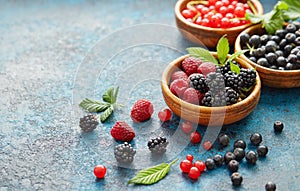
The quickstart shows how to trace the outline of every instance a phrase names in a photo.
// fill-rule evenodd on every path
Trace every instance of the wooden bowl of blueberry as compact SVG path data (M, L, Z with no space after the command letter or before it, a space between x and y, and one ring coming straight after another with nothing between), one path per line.
M161 84L163 96L166 103L173 112L184 119L206 126L216 126L233 123L242 119L248 115L255 109L260 97L261 82L257 73L250 64L243 60L235 57L237 55L229 55L229 44L227 39L222 37L219 42L220 46L215 53L202 48L187 48L189 54L178 58L169 64L167 68L163 72Z
M258 72L261 78L263 85L276 88L287 88L300 87L300 24L297 20L284 25L283 29L279 29L272 35L268 35L265 29L263 29L261 24L253 26L243 31L237 38L235 45L235 50L238 51L249 49L251 50L239 56L254 67Z

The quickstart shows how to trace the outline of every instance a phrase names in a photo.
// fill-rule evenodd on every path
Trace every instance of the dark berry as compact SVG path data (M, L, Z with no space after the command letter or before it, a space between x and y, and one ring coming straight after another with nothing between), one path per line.
M85 116L81 118L80 117L80 121L79 125L82 131L85 132L90 132L94 130L97 126L99 124L97 115L94 115L90 114Z
M147 145L149 149L152 153L158 154L161 154L166 152L166 148L168 144L168 142L166 138L164 137L156 137L158 138L154 138L147 142L149 143Z
M209 170L211 170L215 168L215 164L213 159L212 158L208 158L205 162L206 168Z
M300 50L300 49L296 47L297 48L292 49L290 54L292 54L297 55L297 54Z
M271 41L268 41L265 47L267 53L270 52L275 52L277 48L277 45L275 41L269 40Z
M253 56L249 58L252 62L256 63L257 61L256 57Z
M286 61L285 57L281 56L280 55L277 59L277 66L285 67L287 62Z
M222 155L218 154L216 154L213 158L214 162L216 166L222 166L222 165L224 161L224 159Z
M292 24L294 24L296 27L298 31L300 28L300 22L298 21L293 21Z
M282 48L283 49L288 43L286 39L282 39L279 44L280 48Z
M259 157L265 157L267 155L268 151L268 147L264 145L261 145L257 147L257 152Z
M230 139L228 136L229 135L224 134L220 134L218 137L218 140L221 145L225 147L225 146L229 145Z
M202 93L205 93L207 90L207 85L206 80L203 74L195 74L197 75L192 75L190 78L190 86L197 90L198 90Z
M233 89L229 87L226 87L226 94L225 92L226 98L226 103L227 105L231 105L237 103L239 98L239 94Z
M235 148L233 152L233 153L235 156L235 160L240 161L245 157L245 150L241 148Z
M294 54L290 54L287 59L287 63L288 62L293 64L297 62L297 56Z
M277 55L277 58L284 55L283 51L279 50L276 50L275 54Z
M289 55L291 51L294 47L291 45L289 44L285 46L284 49L284 55L287 56Z
M300 44L300 36L298 36L295 40L295 42L294 43L299 46Z
M273 125L275 132L282 132L283 128L284 128L284 124L280 121L275 121L274 123L274 127Z
M230 87L234 89L235 90L240 90L243 86L243 81L241 77L242 76L239 76L233 72L232 71L228 71L230 72L223 74L226 87Z
M125 144L120 144L116 146L115 146L114 150L114 154L117 161L117 162L122 163L132 163L132 162L134 158L135 153L136 155L136 150L134 150L130 144L126 142L123 143Z
M240 139L238 141L237 139L234 143L234 150L236 148L240 148L245 149L246 147L246 142L244 140Z
M276 31L275 34L276 35L280 37L282 40L284 38L287 33L287 31L283 29L280 29Z
M287 63L285 67L287 71L288 70L295 70L296 68L296 64L288 63Z
M228 164L228 168L230 171L231 172L237 172L239 168L239 162L235 160L231 160Z
M275 35L271 36L270 40L272 40L276 42L278 44L280 42L281 38L279 36Z
M287 33L285 37L285 39L286 39L288 43L294 43L295 39L296 39L296 35L293 33Z
M269 40L269 35L265 34L261 36L260 35L261 44L266 44Z
M250 138L251 143L257 146L258 145L262 142L262 135L258 133L255 133L251 135Z
M252 35L249 40L249 44L255 48L257 48L261 43L260 37L257 35Z
M269 53L265 56L269 64L275 64L277 59L277 55L275 53L271 52Z
M264 56L265 52L265 48L260 48L262 47L258 48L257 49L253 51L253 54L256 58Z
M231 176L232 185L237 186L241 185L241 184L243 180L243 178L241 174L237 172L234 172Z
M294 33L297 29L295 25L292 23L291 23L287 25L285 29L290 33Z
M235 159L235 155L231 152L230 151L226 152L224 156L224 160L225 164L228 164L230 161Z
M256 153L253 151L248 151L245 156L246 159L248 163L253 164L255 164L258 159L258 157L257 153Z
M240 42L243 47L244 44L245 46L247 42L248 42L250 38L249 34L245 33L246 34L242 34L240 37Z
M276 184L272 182L268 182L265 186L265 190L268 191L276 191Z
M225 86L224 79L223 80L223 75L219 73L213 72L209 73L206 77L207 86L208 86L210 91L214 93L216 93L220 91L224 90Z
M223 75L224 75L230 71L231 71L230 67L230 63L228 61L225 65L220 67L220 70Z
M239 77L240 76L242 78L243 82L243 87L249 88L249 87L253 86L256 82L256 73L254 69L247 69L244 68L240 69Z
M214 93L210 91L206 92L202 100L202 105L205 106L210 106L208 107L214 106L212 107L219 106L225 106L226 104L226 100L225 93L222 92L218 93Z
M277 69L279 68L275 65L273 65L269 67L271 68L269 69Z

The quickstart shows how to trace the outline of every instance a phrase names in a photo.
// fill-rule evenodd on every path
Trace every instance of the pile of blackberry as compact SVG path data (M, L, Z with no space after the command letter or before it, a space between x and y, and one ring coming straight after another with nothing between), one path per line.
M134 150L130 143L125 142L122 144L118 144L120 145L115 146L114 150L114 154L117 161L117 162L122 163L128 164L133 162L134 156L136 154L136 150Z
M280 29L276 31L274 35L270 35L266 34L260 35L255 34L251 36L248 34L244 34L240 36L241 45L243 49L248 49L248 44L250 47L254 47L254 50L246 53L245 54L249 59L259 65L273 69L280 70L300 70L300 22L295 21L288 24L284 29Z

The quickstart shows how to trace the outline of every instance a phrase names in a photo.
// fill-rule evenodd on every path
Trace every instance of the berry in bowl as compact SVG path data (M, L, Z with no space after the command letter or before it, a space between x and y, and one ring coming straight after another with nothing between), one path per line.
M219 39L226 33L229 41L230 45L234 45L235 39L238 35L243 30L252 24L244 18L247 12L252 13L259 15L263 14L263 8L260 2L257 0L240 1L236 0L217 0L199 1L183 0L179 0L175 6L175 15L177 27L184 36L191 41L201 45L203 44L209 47L215 47L217 44Z
M261 87L260 80L258 75L251 65L241 59L237 58L238 54L229 55L229 44L227 39L222 37L219 42L217 48L217 52L210 52L202 48L188 48L189 55L182 56L170 63L163 73L161 84L163 96L166 103L173 112L184 119L201 125L210 126L216 126L233 123L242 119L251 113L255 108L259 100Z

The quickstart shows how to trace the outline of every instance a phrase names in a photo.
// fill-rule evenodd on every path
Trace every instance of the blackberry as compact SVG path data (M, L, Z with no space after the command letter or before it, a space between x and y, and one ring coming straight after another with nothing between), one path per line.
M126 164L132 163L132 162L134 158L135 153L136 155L136 150L134 150L130 144L126 142L123 143L125 144L120 144L116 146L115 146L114 150L114 154L117 161L117 162L122 163L128 163Z
M253 86L256 82L256 71L255 73L254 69L247 69L243 68L240 70L239 77L240 75L243 81L243 87L249 88L249 87Z
M235 155L231 152L229 151L225 153L224 158L225 164L228 164L231 160L235 160Z
M168 144L169 143L165 137L158 137L153 139L152 138L149 142L148 140L148 147L151 152L157 154L161 154L166 152L166 148Z
M235 148L233 152L233 153L235 156L235 160L240 161L245 157L245 150L241 148Z
M226 103L227 105L231 105L236 103L238 102L239 94L233 89L229 87L226 87L226 94L225 92L226 99Z
M265 157L267 155L268 151L268 147L264 145L261 145L257 147L257 152L259 157Z
M228 135L222 133L222 134L219 135L218 138L219 143L224 147L228 145L229 145L230 139L228 136Z
M86 115L81 118L80 117L80 121L79 125L82 130L82 131L86 132L90 132L94 130L97 126L99 124L97 115L88 114L90 115Z
M236 186L242 185L241 184L243 180L243 178L241 174L237 172L234 172L231 176L231 180L233 185Z
M258 157L257 153L256 153L253 151L248 151L245 156L246 159L248 163L255 164L258 159Z
M246 142L244 140L240 139L238 141L237 139L234 143L234 150L236 148L240 148L245 149L246 147Z
M222 166L222 165L224 161L224 159L222 155L218 154L216 154L213 158L214 162L216 166Z
M284 128L284 124L280 121L275 121L274 125L273 125L275 133L276 132L282 132L283 128Z
M228 164L228 168L230 171L231 172L237 172L239 168L239 162L235 160L231 160Z
M207 107L218 106L225 106L226 104L226 99L225 94L219 93L214 93L210 91L206 92L201 102L203 106L209 106Z
M230 67L230 63L228 61L226 64L220 67L220 70L223 75L224 75L230 71L231 71Z
M250 136L250 140L252 144L258 146L262 141L262 135L258 133L255 133Z
M198 90L202 93L205 93L207 90L208 89L206 80L204 76L205 75L199 74L195 74L197 75L192 75L190 78L190 87L194 88L194 89Z
M241 77L242 76L239 76L233 72L231 71L230 71L224 74L225 87L226 85L226 87L230 87L234 89L235 90L240 90L243 85L243 81Z
M211 91L214 93L220 92L220 91L224 90L225 85L223 77L223 75L219 73L213 72L209 73L206 77L206 82L209 89Z
M268 182L265 186L265 190L268 191L276 191L276 184L272 182Z
M206 168L209 170L211 170L215 168L215 163L213 159L212 158L208 158L205 162Z

